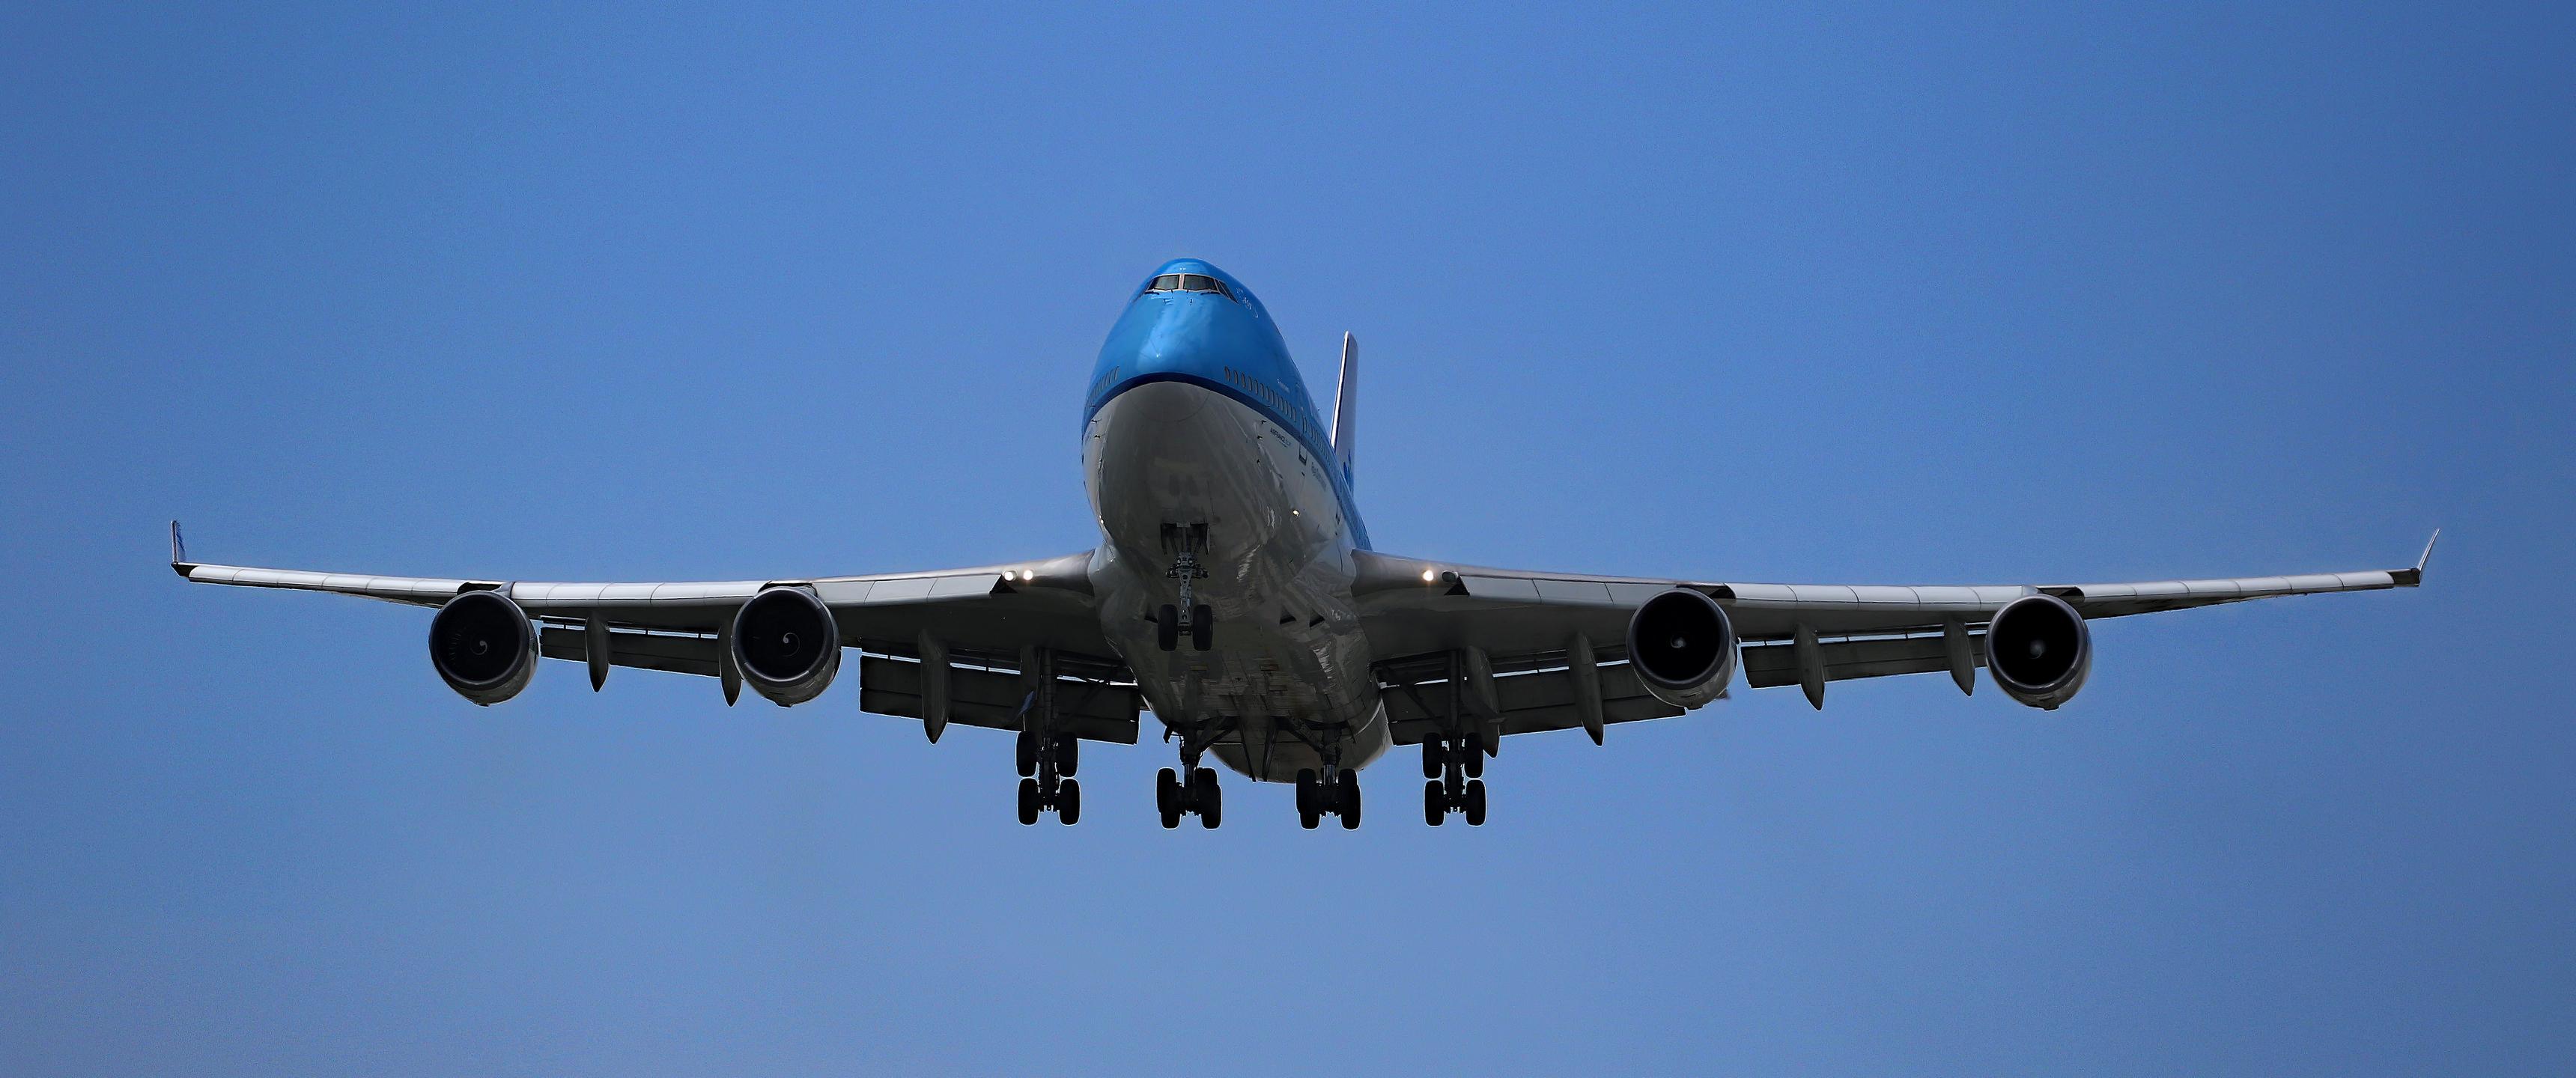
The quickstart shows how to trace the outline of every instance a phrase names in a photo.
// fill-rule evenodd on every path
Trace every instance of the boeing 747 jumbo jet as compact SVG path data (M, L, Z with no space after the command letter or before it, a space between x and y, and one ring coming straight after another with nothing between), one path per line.
M1207 262L1182 258L1163 265L1133 291L1100 352L1084 403L1081 460L1102 542L1094 550L1013 564L898 574L675 583L563 583L374 576L191 563L172 523L173 569L191 582L331 592L435 608L427 649L434 669L455 692L485 706L522 692L545 657L585 663L594 691L620 666L715 677L729 705L744 686L783 707L815 700L856 652L862 711L920 721L934 744L952 724L1015 732L1019 821L1079 819L1078 751L1083 740L1134 744L1149 709L1180 757L1157 777L1161 825L1220 826L1222 785L1207 758L1256 781L1293 783L1301 825L1360 824L1360 771L1396 746L1421 746L1424 822L1486 820L1485 768L1506 736L1581 728L1597 744L1610 724L1677 716L1725 697L1740 668L1748 687L1798 686L1818 709L1833 680L1944 671L1968 694L1981 665L2003 696L2049 710L2073 700L2092 664L2087 621L2269 597L2418 586L2432 545L2412 568L2309 575L2103 584L1963 586L1791 585L1488 569L1373 551L1353 498L1357 346L1345 335L1331 426L1313 405L1273 318L1250 289Z

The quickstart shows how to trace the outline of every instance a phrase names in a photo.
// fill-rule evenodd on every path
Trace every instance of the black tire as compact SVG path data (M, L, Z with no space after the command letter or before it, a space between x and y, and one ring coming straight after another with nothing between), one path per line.
M1427 825L1437 827L1444 823L1447 812L1447 799L1443 784L1435 779L1424 783L1424 800L1425 820Z
M1037 739L1033 733L1023 732L1017 736L1015 747L1017 773L1024 778L1034 776L1037 771Z
M1163 604L1158 609L1156 617L1157 627L1157 641L1159 649L1165 652L1177 651L1179 627L1176 608L1171 604Z
M1163 768L1158 774L1156 785L1156 806L1166 828L1175 827L1182 808L1184 793L1174 770L1170 768Z
M1191 631L1193 647L1196 651L1203 652L1210 651L1212 646L1213 620L1212 612L1206 604L1193 606Z
M1354 830L1359 826L1361 818L1361 795L1356 771L1344 770L1339 773L1336 812L1345 830Z
M1310 769L1300 769L1295 778L1295 806L1300 815L1310 817L1320 814L1321 808L1320 783L1316 772Z
M1193 808L1201 820L1203 829L1214 829L1220 826L1222 813L1222 789L1213 770L1201 768L1193 773L1193 783L1195 796Z
M1055 746L1058 770L1061 775L1071 777L1077 774L1080 738L1071 736L1064 736L1056 739Z
M1057 798L1057 814L1061 824L1072 825L1078 822L1080 811L1080 788L1076 781L1067 780L1060 783Z
M1466 821L1470 826L1482 826L1486 818L1486 795L1484 783L1479 780L1468 783L1465 794L1463 808Z
M1422 759L1423 777L1427 780L1436 780L1442 776L1446 756L1445 747L1441 742L1435 739L1422 742Z
M1482 746L1482 740L1481 736L1467 746L1464 762L1464 772L1469 779L1481 779L1484 772L1485 756Z
M1018 797L1018 810L1019 822L1025 825L1034 825L1040 812L1040 797L1038 785L1034 778L1023 778L1020 783Z

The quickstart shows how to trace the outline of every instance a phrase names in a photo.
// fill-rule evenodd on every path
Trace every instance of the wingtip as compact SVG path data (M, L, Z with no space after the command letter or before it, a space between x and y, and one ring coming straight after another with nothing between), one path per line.
M2441 529L2437 528L2432 534L2414 567L2395 571L2391 575L2399 586L2412 587L2419 586L2432 553L2441 533Z
M171 549L171 564L174 570L184 577L195 566L188 561L180 522L174 518L169 524L169 530Z

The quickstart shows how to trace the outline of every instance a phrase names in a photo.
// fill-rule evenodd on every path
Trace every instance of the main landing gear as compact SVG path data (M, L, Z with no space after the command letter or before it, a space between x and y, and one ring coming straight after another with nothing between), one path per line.
M1484 752L1472 742L1434 739L1423 742L1423 772L1427 780L1424 787L1424 807L1426 824L1440 827L1449 811L1463 813L1469 826L1482 826L1486 817L1486 790L1482 779Z
M1296 779L1296 802L1301 826L1306 829L1316 829L1323 815L1337 816L1345 830L1358 828L1361 817L1361 795L1356 771L1332 767L1328 778L1311 769L1300 769Z
M1054 811L1063 825L1078 823L1080 811L1080 787L1073 777L1078 767L1079 739L1069 736L1049 738L1023 731L1017 739L1017 766L1021 778L1018 795L1018 817L1023 825L1033 825L1043 812Z
M1185 780L1172 768L1162 768L1158 775L1156 800L1162 826L1167 829L1178 828L1182 815L1195 813L1204 829L1215 829L1220 825L1222 808L1221 788L1214 769L1190 765L1185 767L1188 776Z

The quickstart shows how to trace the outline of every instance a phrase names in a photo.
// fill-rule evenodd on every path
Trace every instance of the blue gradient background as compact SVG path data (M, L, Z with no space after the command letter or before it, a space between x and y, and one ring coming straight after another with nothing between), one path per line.
M545 6L354 16L340 7L33 5L0 11L0 680L0 1070L13 1075L1064 1073L2552 1074L2576 1071L2576 723L2565 695L2576 402L2576 20L2567 7L1844 8L1829 13L1314 9L1268 16L1203 4L950 15ZM1359 490L1382 548L1488 564L1774 580L1968 582L2159 578L2404 565L2436 524L2449 530L2423 591L2297 600L2101 624L2091 687L2054 716L1925 677L1835 686L1825 713L1768 690L1671 722L1515 740L1495 765L1490 826L1423 828L1409 762L1373 774L1367 828L1297 831L1285 790L1234 783L1224 830L1161 832L1149 809L1161 744L1086 753L1087 819L1074 829L1013 823L1007 738L860 715L848 683L806 708L722 707L712 683L627 670L597 697L562 663L506 707L476 710L442 688L423 659L424 612L349 600L183 587L162 566L164 520L187 519L200 558L297 567L554 579L730 578L970 564L1088 547L1074 431L1089 360L1139 274L1175 254L1207 256L1259 289L1318 387L1347 328L1368 357Z

